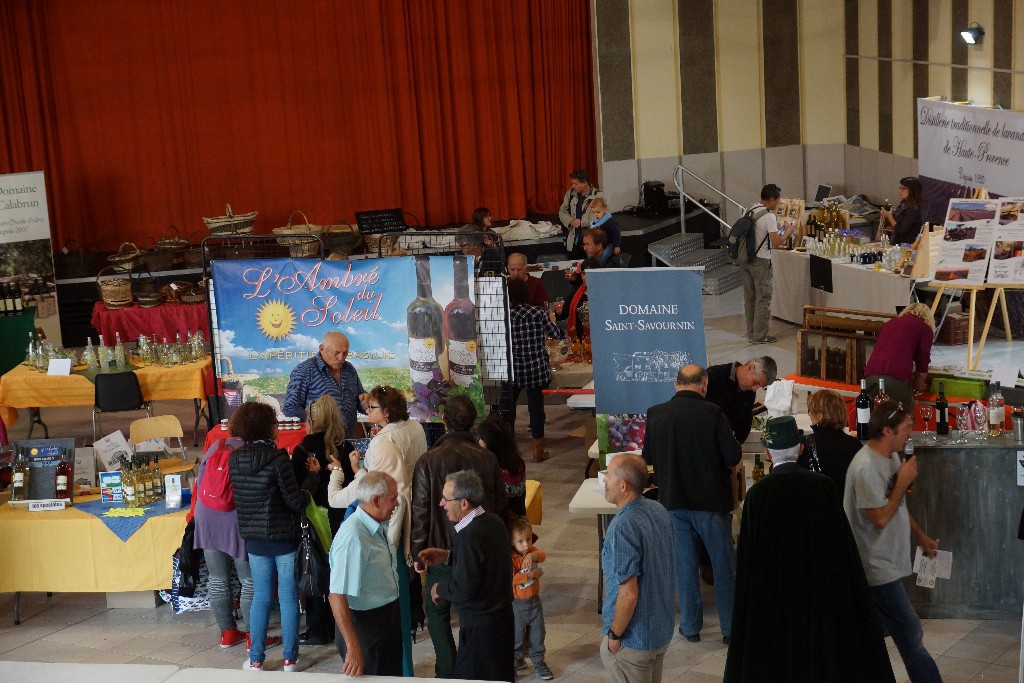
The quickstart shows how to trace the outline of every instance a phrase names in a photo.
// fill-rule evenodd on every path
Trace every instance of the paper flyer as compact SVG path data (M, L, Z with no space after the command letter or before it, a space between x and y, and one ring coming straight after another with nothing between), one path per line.
M921 546L917 546L913 566L913 571L918 574L916 581L916 585L927 588L935 588L936 579L949 579L951 575L952 555L950 551L937 550L934 558L925 557Z
M933 280L938 283L951 283L955 285L984 285L994 239L997 213L1000 203L996 200L981 200L951 199L946 213L943 235Z

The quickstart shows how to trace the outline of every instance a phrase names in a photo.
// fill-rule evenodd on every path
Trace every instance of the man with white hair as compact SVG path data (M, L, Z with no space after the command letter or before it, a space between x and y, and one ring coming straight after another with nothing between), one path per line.
M308 406L325 394L332 396L338 404L348 434L355 434L357 407L365 407L367 395L355 368L347 359L350 347L349 339L342 332L330 331L323 335L317 355L303 361L294 367L290 375L282 410L286 416L305 419Z
M385 472L371 471L356 482L356 490L359 506L340 527L330 549L330 589L329 600L337 626L335 642L343 661L343 673L353 677L362 675L403 676L402 640L396 553L387 540L387 532L389 521L398 503L397 482Z
M530 305L546 308L548 301L548 294L542 278L531 276L526 269L528 261L526 255L519 253L511 253L507 260L508 279L522 281L527 285L528 295L528 301Z
M895 680L858 551L834 481L803 469L796 462L803 448L803 434L792 415L769 419L763 436L767 457L775 464L770 475L757 483L746 493L737 550L737 565L732 632L724 679L728 683L763 679L765 662L771 663L772 680L850 682ZM779 643L800 643L799 648L779 647Z

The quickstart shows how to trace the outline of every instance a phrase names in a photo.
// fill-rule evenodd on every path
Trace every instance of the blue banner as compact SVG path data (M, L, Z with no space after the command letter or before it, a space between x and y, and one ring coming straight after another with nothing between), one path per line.
M699 269L659 268L598 269L587 272L587 281L594 374L595 404L598 415L598 434L602 453L641 449L645 432L645 414L650 407L668 400L674 393L673 383L680 367L690 364L706 365L702 293L703 271Z
M297 364L316 355L323 334L334 331L344 333L350 341L349 359L367 390L383 384L403 390L410 401L410 416L421 421L440 421L442 404L449 395L467 394L482 412L484 407L472 293L474 289L472 259L456 256L419 256L415 257L341 261L297 259L234 260L214 261L212 268L219 371L229 407L253 400L283 403L290 373ZM410 324L419 332L409 335Z

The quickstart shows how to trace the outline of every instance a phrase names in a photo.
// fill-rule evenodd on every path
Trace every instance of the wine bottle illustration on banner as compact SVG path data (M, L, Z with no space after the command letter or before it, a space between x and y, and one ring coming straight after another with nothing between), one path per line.
M472 382L477 363L478 353L475 318L475 305L469 297L468 266L466 256L454 256L454 298L446 307L444 313L444 330L447 337L448 362L451 383L468 388Z
M446 373L447 357L443 326L443 310L432 295L429 256L417 256L415 265L417 277L417 298L410 303L407 310L407 325L409 337L409 355L410 375L413 383L427 384L434 376L434 370L439 369L444 377Z

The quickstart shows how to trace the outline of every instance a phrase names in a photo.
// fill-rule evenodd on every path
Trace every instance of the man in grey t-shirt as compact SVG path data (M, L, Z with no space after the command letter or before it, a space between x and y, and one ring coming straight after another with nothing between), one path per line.
M762 188L759 203L750 208L756 217L753 237L757 251L752 262L740 264L741 278L744 294L746 332L748 340L757 343L772 343L777 340L769 334L769 325L773 283L771 249L781 247L795 230L793 226L780 233L774 212L778 206L782 190L771 182Z
M929 558L934 556L938 543L922 530L908 511L904 495L918 473L916 457L901 462L897 455L903 448L912 431L913 413L891 399L873 407L869 423L869 441L855 456L847 471L844 495L844 507L855 538L876 608L899 651L912 683L942 681L934 661L923 645L921 624L900 581L911 572L910 535L914 536Z

